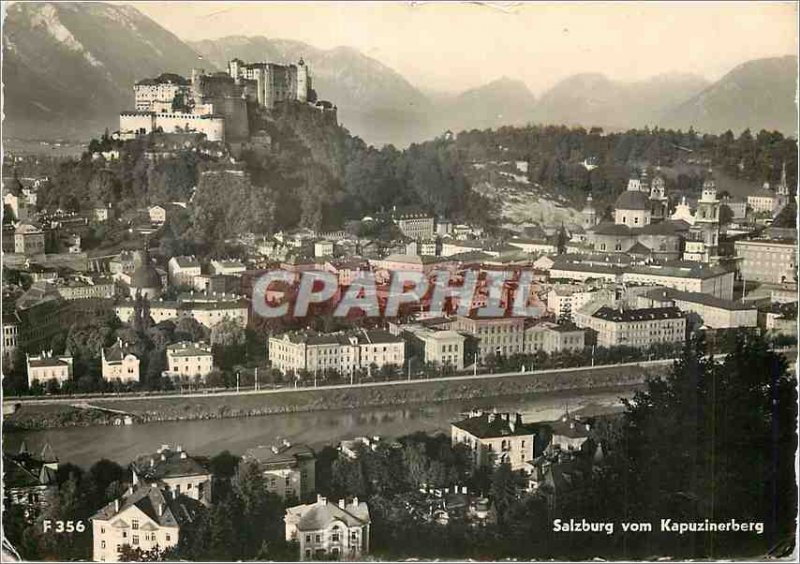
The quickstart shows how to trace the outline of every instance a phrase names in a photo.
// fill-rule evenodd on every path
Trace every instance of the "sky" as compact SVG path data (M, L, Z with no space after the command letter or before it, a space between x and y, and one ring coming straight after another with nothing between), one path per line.
M323 49L344 46L354 47L397 71L417 87L428 92L459 92L504 76L522 80L537 95L561 79L576 73L599 72L615 80L634 81L665 73L694 73L715 81L738 64L751 59L798 53L798 25L797 2L744 2L406 2L349 2L128 2L184 40L214 39L230 35L254 35L302 41Z

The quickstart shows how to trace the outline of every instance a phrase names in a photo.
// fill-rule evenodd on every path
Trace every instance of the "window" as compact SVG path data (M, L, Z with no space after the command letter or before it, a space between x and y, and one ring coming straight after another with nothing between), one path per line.
M305 537L305 542L307 543L311 543L311 535L309 534L308 533Z
M132 538L132 544L134 545L138 545L139 543L139 536L137 535L133 535Z
M103 527L101 527L100 532L102 534L106 533L105 532L105 528Z
M133 530L137 530L139 527L139 523L138 519L132 519L131 524L131 526Z
M106 548L106 541L104 540L102 541L101 542L101 548L104 549Z
M311 551L310 549L306 549L305 552L305 557L306 559L310 559L311 557Z
M169 534L166 534L165 539L166 542L170 542L171 538Z
M122 533L122 538L127 538L127 533L128 532L124 531Z
M321 541L321 536L320 534L316 534L315 537L315 541L316 543L320 543Z

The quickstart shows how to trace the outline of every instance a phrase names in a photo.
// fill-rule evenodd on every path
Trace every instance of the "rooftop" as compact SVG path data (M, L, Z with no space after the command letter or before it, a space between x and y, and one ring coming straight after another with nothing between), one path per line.
M522 418L520 414L487 412L472 412L471 416L451 425L465 431L478 438L492 438L510 436L532 435L533 431L522 424Z
M683 317L683 313L676 307L650 308L634 309L624 310L614 309L607 306L603 306L593 314L593 317L615 322L629 322L648 321L664 319L677 319Z
M188 476L202 476L211 474L208 470L179 447L175 450L170 449L167 445L163 445L156 453L141 455L132 462L131 466L142 480L161 480L165 478Z

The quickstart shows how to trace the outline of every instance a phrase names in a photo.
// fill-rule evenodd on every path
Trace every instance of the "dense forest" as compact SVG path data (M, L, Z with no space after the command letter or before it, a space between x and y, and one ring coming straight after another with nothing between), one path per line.
M796 182L797 141L774 132L709 135L660 129L607 133L596 127L590 130L560 126L509 127L447 135L401 150L388 146L379 149L368 145L316 109L291 103L267 115L253 111L250 127L256 134L251 142L225 148L200 141L190 144L169 146L169 135L155 134L127 142L114 141L106 135L92 143L82 159L58 164L40 198L43 207L80 211L113 203L123 214L147 204L181 201L193 203L168 226L163 235L172 251L205 254L221 242L248 232L267 234L300 226L318 229L338 228L346 221L398 208L418 207L447 218L491 227L497 219L493 203L470 189L477 179L472 163L524 161L530 182L580 207L589 192L601 207L611 203L634 171L662 169L671 194L696 192L710 167L726 178L755 185L778 180L785 162L790 185ZM116 149L121 153L118 160L92 158L98 151Z

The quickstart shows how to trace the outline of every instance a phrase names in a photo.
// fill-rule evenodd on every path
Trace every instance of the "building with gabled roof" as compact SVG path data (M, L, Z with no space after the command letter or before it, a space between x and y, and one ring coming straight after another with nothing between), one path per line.
M342 499L336 504L319 495L316 502L287 508L284 519L286 540L299 542L299 561L322 560L360 560L369 553L370 517L369 509L366 503L355 498L349 502Z
M603 347L626 346L644 349L658 343L683 343L686 338L686 316L676 307L667 307L632 309L619 309L603 306L596 311L590 316L581 316L575 320L580 323L586 323L589 328L596 332L597 345Z
M208 469L192 457L179 445L174 449L167 445L162 445L155 453L139 455L130 465L132 471L134 487L140 483L154 484L170 494L183 495L207 505L211 502L212 475Z
M57 482L58 460L49 444L45 444L39 456L35 456L29 451L24 440L17 454L11 454L3 453L3 489L5 501L10 505L19 505L24 507L26 519L36 519L42 510L49 506L57 494L58 489Z
M28 383L29 387L33 385L34 381L38 381L42 386L51 380L55 380L60 386L72 378L73 358L71 355L61 355L53 356L52 351L48 352L44 352L36 356L26 355Z
M124 545L147 551L157 548L161 550L170 548L178 544L182 527L194 520L200 510L200 505L195 501L185 496L170 495L154 484L142 483L137 486L129 488L122 497L116 499L102 508L91 517L93 541L93 560L100 562L119 562Z
M249 449L243 456L244 463L252 462L256 464L264 477L266 482L268 491L277 495L285 500L292 498L299 500L306 499L315 492L315 455L313 450L305 444L292 444L285 441L279 446L261 446Z
M166 350L167 362L167 375L171 377L190 378L204 378L213 370L213 358L211 347L203 343L194 343L186 341L182 341L168 346Z
M105 348L101 349L102 375L103 379L107 381L119 380L124 383L131 382L139 382L140 375L139 370L140 361L136 355L131 352L130 347L123 343L119 338L116 343L107 349Z
M526 461L532 460L534 452L535 432L524 424L520 413L499 413L495 410L488 412L473 410L465 419L451 424L451 442L453 446L464 444L471 449L473 465L477 467L507 463L515 470L524 468Z

